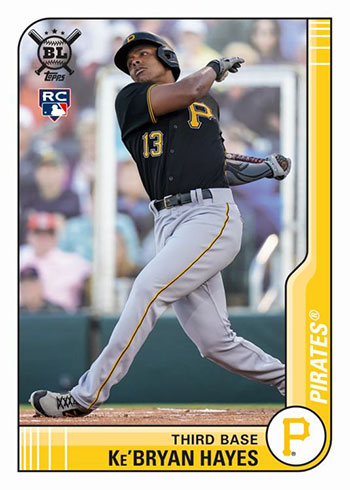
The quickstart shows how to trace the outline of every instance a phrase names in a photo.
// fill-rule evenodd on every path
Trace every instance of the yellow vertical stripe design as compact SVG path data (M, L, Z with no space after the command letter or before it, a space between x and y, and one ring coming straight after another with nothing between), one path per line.
M147 103L150 116L152 122L156 124L157 120L155 117L152 106L150 97L151 95L151 90L158 84L154 84L150 86L147 91Z
M116 361L107 377L98 390L97 394L94 399L91 403L88 408L91 409L98 399L102 390L111 377L119 362L127 350L130 346L134 338L149 310L152 305L159 295L171 285L193 266L206 252L210 250L217 240L219 239L223 232L229 219L229 205L230 204L226 203L226 213L224 222L218 234L212 241L206 249L202 252L180 273L166 285L160 289L148 304L128 343L121 353Z

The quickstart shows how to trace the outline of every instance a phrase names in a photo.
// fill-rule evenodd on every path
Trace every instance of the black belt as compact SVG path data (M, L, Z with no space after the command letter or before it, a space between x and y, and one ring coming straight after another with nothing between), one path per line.
M157 210L160 211L164 209L169 209L176 206L179 206L190 203L192 202L191 193L185 193L181 194L179 193L175 195L170 195L163 198L164 199L154 201L154 205ZM202 193L203 199L207 199L212 198L212 192L208 189L202 189Z

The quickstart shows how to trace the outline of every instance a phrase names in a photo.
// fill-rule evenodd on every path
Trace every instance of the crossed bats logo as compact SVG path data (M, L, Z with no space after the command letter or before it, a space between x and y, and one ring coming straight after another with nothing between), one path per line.
M41 65L35 72L38 76L46 68L56 70L63 68L71 75L75 72L68 65L72 55L71 45L79 38L82 33L79 29L75 29L65 38L61 36L65 33L61 32L62 35L57 35L57 29L52 30L53 35L50 35L44 38L35 30L33 29L28 32L28 35L38 44L38 50L37 54Z

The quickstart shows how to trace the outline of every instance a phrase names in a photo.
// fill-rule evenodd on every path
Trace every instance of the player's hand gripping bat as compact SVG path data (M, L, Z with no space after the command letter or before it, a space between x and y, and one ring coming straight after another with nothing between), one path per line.
M287 158L280 154L273 154L264 158L260 158L237 154L231 153L225 153L226 158L225 167L225 174L228 180L229 185L239 185L255 181L265 177L270 178L274 178L278 180L282 180L289 174L291 167L291 159Z

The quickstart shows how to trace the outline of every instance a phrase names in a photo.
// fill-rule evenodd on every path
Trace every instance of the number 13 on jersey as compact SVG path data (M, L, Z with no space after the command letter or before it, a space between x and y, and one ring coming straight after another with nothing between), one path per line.
M163 133L160 131L153 131L151 132L145 132L142 137L143 143L143 154L144 158L148 158L149 156L154 157L160 156L163 152Z

